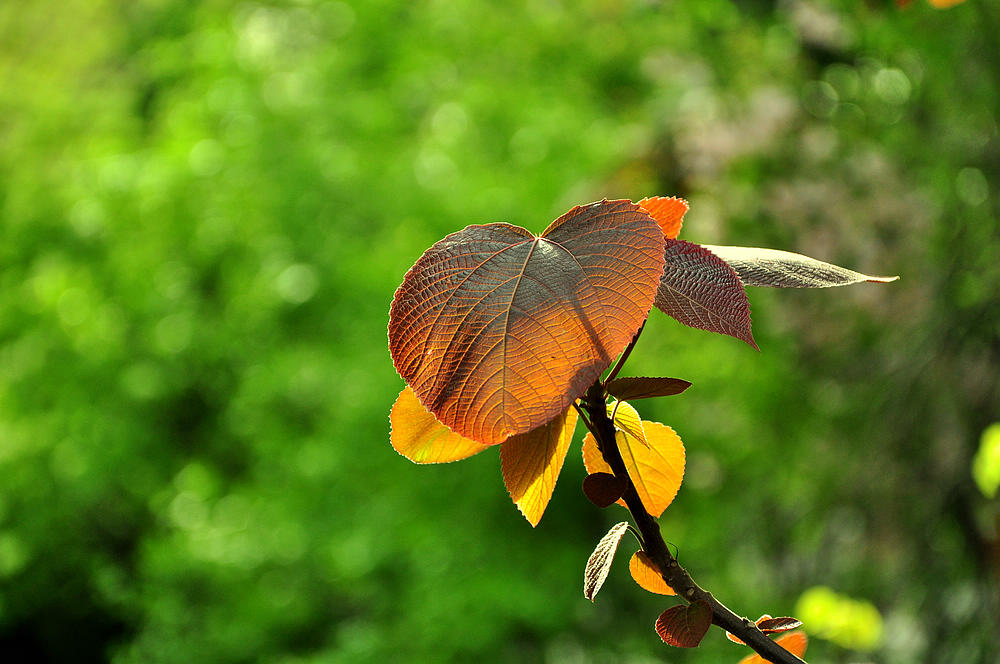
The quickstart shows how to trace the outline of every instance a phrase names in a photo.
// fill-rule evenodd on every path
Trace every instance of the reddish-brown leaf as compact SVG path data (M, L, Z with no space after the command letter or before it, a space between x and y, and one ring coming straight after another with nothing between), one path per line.
M629 564L630 574L639 586L652 593L664 595L676 595L676 593L663 579L659 569L643 550L639 550L632 557Z
M756 626L764 633L769 634L778 633L795 629L801 626L802 622L797 619L790 617L784 617L774 618L768 614L764 614L755 621ZM727 631L726 634L727 638L737 644L745 645L744 641L735 636Z
M752 336L749 302L737 272L723 260L697 244L668 238L665 248L665 266L655 300L655 306L685 325L735 337L742 340L759 350Z
M674 395L681 393L692 385L689 381L674 378L654 377L626 377L615 379L607 383L605 387L609 393L621 400L650 398Z
M683 199L675 197L651 197L640 200L638 204L656 220L664 234L668 238L676 238L681 228L683 217L689 209L688 203Z
M514 503L533 527L538 524L550 499L570 445L578 418L576 409L571 407L550 422L530 432L512 437L502 444L500 453L503 480Z
M616 440L628 473L646 510L654 517L659 517L674 498L682 482L685 463L685 454L682 441L673 429L657 422L643 421L646 447L637 443L623 432L617 432ZM588 473L612 472L599 450L592 434L588 433L583 442L583 458Z
M602 538L588 560L585 568L584 585L584 594L587 599L593 601L606 579L615 553L621 539L628 528L628 522L620 522L611 528L607 534Z
M795 253L777 250L746 247L704 245L704 248L730 265L739 276L744 286L787 288L823 288L848 285L866 281L871 282L885 283L897 280L898 276L888 277L871 276Z
M791 653L798 657L803 657L808 645L808 638L804 632L793 632L775 639L776 643ZM757 654L752 654L740 660L739 664L769 664L769 662Z
M391 430L390 441L394 449L401 455L418 464L443 463L460 460L487 449L487 447L453 432L435 418L419 401L411 389L407 387L400 394L393 406L390 415Z
M649 313L663 267L663 234L650 215L629 201L618 200L575 207L557 220L538 238L523 228L500 223L467 227L432 246L406 274L390 309L389 344L394 366L425 406L443 423L460 434L484 444L499 444L510 436L531 431L562 412L591 385L627 345Z
M589 500L598 507L604 508L609 506L621 498L624 492L626 485L624 478L620 478L608 473L599 472L587 475L583 482L583 491Z
M703 600L698 600L688 605L678 605L666 610L660 615L655 624L655 630L662 640L669 645L685 648L693 648L698 646L712 623L712 610L709 604Z
M802 622L794 617L784 617L772 618L768 616L757 621L757 627L766 634L778 633L795 629L802 626Z

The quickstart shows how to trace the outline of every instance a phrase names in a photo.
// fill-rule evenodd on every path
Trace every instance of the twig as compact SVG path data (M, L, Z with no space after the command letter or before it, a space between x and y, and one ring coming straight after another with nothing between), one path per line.
M753 622L736 614L720 602L709 592L699 587L685 569L681 567L666 545L657 522L646 510L628 473L615 439L614 426L606 411L606 394L600 382L596 382L588 390L581 407L589 416L591 427L601 453L615 475L625 479L626 487L623 497L644 542L644 551L659 569L664 580L680 597L689 602L700 600L707 602L712 609L713 623L738 637L765 659L776 664L805 664L801 659L783 648L760 631ZM626 350L626 355L631 349L634 342ZM619 369L622 361L614 369Z
M645 326L645 320L635 334L632 340L624 350L615 365L604 380L604 384L612 380L616 377L634 348Z

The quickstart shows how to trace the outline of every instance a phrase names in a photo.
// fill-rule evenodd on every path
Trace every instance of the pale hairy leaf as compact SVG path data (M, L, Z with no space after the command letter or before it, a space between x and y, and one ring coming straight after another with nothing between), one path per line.
M587 599L593 601L607 577L616 551L620 541L628 528L628 522L620 522L611 528L608 532L600 541L588 560L585 568L584 583L584 594Z
M796 253L772 249L727 246L701 245L706 249L726 262L736 271L745 286L785 288L823 288L848 285L863 282L885 283L897 280L898 276L888 277L871 276Z

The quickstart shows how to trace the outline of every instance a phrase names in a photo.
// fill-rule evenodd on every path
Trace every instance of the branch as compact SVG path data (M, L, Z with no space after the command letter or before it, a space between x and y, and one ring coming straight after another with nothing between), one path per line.
M751 620L739 616L720 602L709 592L699 587L685 569L681 567L664 542L658 523L645 509L626 468L615 439L614 425L606 412L606 394L599 381L589 388L582 405L583 410L587 412L598 447L606 462L617 476L625 479L626 487L623 498L642 537L644 551L659 569L664 580L680 597L689 602L700 600L707 602L712 609L713 623L741 639L763 658L776 664L805 664L802 660L786 650L759 630Z

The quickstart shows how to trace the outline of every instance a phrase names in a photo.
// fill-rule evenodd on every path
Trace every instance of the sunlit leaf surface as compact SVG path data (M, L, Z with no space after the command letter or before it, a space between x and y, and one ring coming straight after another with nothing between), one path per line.
M808 644L808 638L804 632L795 632L781 636L775 639L776 643L798 657L803 657ZM766 660L755 653L740 660L738 664L768 664L770 663Z
M452 462L466 458L487 449L488 447L455 433L436 419L419 401L408 386L400 394L393 406L390 415L391 430L390 439L392 446L399 454L416 463L423 464Z
M683 199L675 197L651 197L640 200L638 204L656 220L664 234L668 238L676 238L681 228L683 217L689 209L688 203Z
M656 422L642 421L648 447L632 442L622 432L618 433L617 440L626 468L647 511L654 517L659 517L674 499L683 479L685 460L684 446L678 435L669 427ZM593 435L588 433L583 443L583 457L588 473L611 472L600 453Z
M575 408L571 407L547 424L530 432L512 437L502 445L500 453L502 473L505 485L515 504L532 526L538 524L551 497L574 433L578 415Z
M676 595L676 593L663 579L659 569L643 550L635 552L630 560L629 565L630 574L639 586L652 593L664 595Z
M510 436L531 431L561 413L593 383L632 338L648 314L662 272L664 236L655 221L637 205L621 199L576 207L552 223L541 237L509 224L472 225L436 243L408 270L390 308L389 343L394 366L429 410L454 431L484 444L498 444Z

